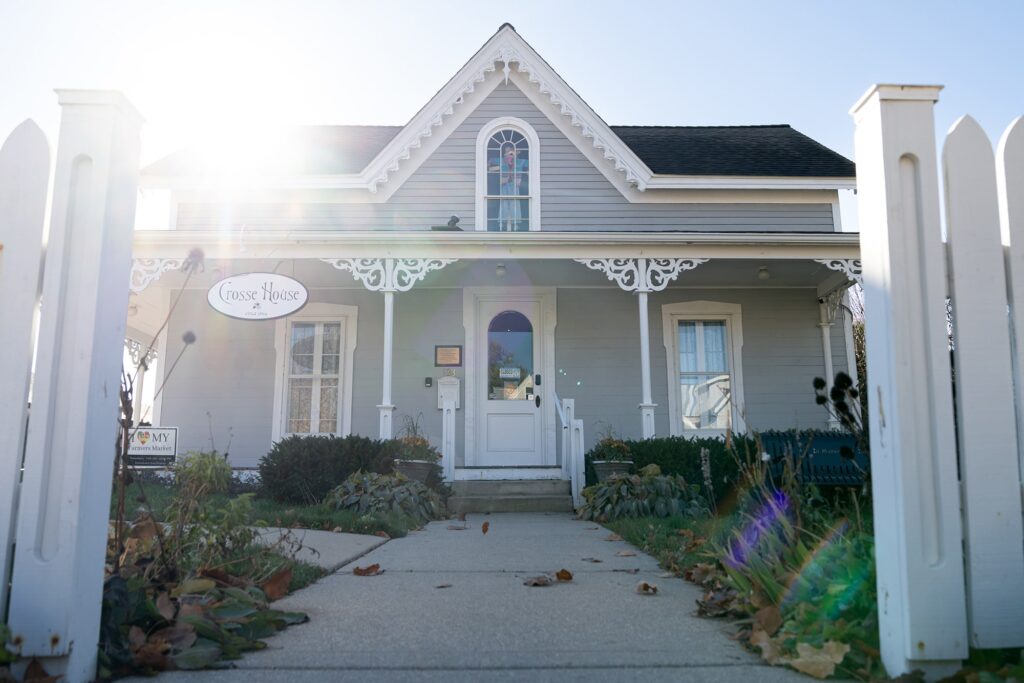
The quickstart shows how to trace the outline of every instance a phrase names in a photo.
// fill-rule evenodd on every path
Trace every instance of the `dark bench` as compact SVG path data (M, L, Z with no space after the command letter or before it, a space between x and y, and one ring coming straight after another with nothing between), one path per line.
M773 476L778 477L782 472L784 459L789 452L800 465L799 478L804 482L822 485L838 485L849 486L863 484L870 467L869 458L857 446L856 440L852 435L841 433L820 433L816 434L785 432L765 432L760 434L763 448L771 457L771 469ZM843 445L852 449L855 457L851 460L840 455Z

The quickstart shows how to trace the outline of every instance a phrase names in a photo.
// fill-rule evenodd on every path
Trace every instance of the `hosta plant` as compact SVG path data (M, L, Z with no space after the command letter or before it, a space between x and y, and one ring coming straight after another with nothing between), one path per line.
M578 514L583 520L608 521L624 517L654 516L658 517L681 516L703 516L709 514L698 486L691 486L680 476L664 476L656 465L650 465L633 475L617 475L606 481L586 488L583 492L585 500Z
M422 483L411 480L399 474L390 475L362 472L357 472L329 493L325 501L327 505L339 510L350 510L360 514L393 512L407 515L423 522L445 518L447 509L438 494Z

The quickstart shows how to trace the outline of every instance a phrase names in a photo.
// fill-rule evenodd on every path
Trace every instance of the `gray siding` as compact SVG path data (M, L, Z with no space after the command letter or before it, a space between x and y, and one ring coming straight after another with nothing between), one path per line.
M461 217L463 229L474 229L476 138L482 126L500 116L516 116L533 125L541 141L541 229L552 231L619 230L791 231L833 231L831 204L696 204L630 203L514 84L500 85L437 149L386 203L313 203L308 201L250 204L226 208L211 204L181 202L177 210L178 229L209 229L223 226L244 227L249 230L294 229L329 230L358 230L375 229L424 230L446 224L452 213Z
M168 358L176 356L182 333L193 329L199 340L186 351L163 391L162 424L180 427L180 451L211 448L210 431L216 448L230 450L235 467L254 467L270 446L274 387L274 323L237 321L218 315L208 308L203 291L190 291L183 297L169 328ZM668 434L666 355L662 341L661 305L702 299L742 305L745 412L749 428L824 428L827 415L813 402L812 379L823 374L818 311L813 289L670 289L650 296L652 380L659 435ZM640 371L636 297L612 288L561 288L557 290L556 391L563 398L575 398L578 417L585 422L587 444L594 444L603 421L625 437L640 437ZM434 344L464 344L461 288L421 288L396 295L396 313L393 396L397 406L396 427L403 415L422 415L421 424L433 444L440 444L440 417L436 402L436 379L441 374L433 365ZM374 437L378 431L378 405L381 395L383 296L360 289L312 289L310 300L359 306L358 335L354 361L353 432ZM835 370L846 370L843 330L837 323L832 332ZM457 464L463 464L464 408L457 413ZM425 377L435 378L435 387L425 388ZM456 372L464 380L464 368Z

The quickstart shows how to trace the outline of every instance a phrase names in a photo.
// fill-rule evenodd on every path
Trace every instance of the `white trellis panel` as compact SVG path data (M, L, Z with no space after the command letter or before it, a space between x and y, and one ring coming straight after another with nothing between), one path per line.
M25 121L14 130L0 149L0 350L0 492L0 622L4 621L4 607L7 603L8 570L13 539L15 510L26 426L28 396L34 341L34 319L39 299L43 232L50 162L49 146L43 133L33 121Z
M1009 322L1007 314L1007 288L997 202L995 162L990 141L978 123L966 115L957 121L946 138L943 154L954 344L960 471L963 498L968 622L971 645L980 648L1003 648L1024 644L1024 552L1021 499L1018 471L1017 444Z

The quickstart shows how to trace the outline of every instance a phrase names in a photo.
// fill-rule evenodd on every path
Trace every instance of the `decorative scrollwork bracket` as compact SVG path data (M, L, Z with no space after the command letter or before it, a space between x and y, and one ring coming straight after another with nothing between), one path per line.
M321 260L340 270L348 271L370 291L391 292L405 292L410 290L415 283L423 279L428 273L442 268L456 261L458 259L394 259L360 258L356 259L334 258L322 258Z
M850 280L863 287L862 262L860 259L814 259L814 261L824 265L831 270L843 273Z
M610 259L573 259L589 268L603 273L625 291L649 293L663 290L683 272L694 269L709 260L705 258L642 258L636 259L620 258Z

